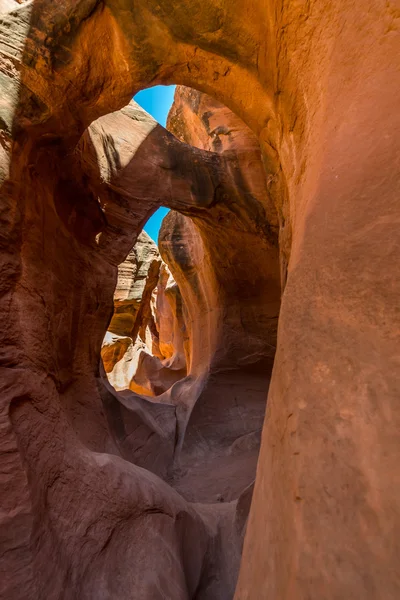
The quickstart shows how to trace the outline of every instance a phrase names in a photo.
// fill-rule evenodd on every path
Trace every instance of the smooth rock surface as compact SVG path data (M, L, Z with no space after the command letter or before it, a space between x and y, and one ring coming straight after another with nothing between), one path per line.
M132 105L124 109L138 90L150 85L176 83L200 89L233 110L255 134L262 150L268 194L277 215L282 296L275 358L254 493L235 598L286 600L362 598L366 600L396 600L400 596L399 411L400 282L399 193L399 57L398 9L385 0L292 2L251 0L225 1L138 0L131 4L116 0L33 0L16 6L1 1L0 38L0 435L1 485L0 504L0 596L8 600L122 598L203 600L232 598L239 557L229 531L241 538L246 491L236 507L228 503L193 506L152 471L165 472L166 464L156 465L154 435L175 451L176 406L154 416L139 402L105 401L108 390L99 372L101 345L112 314L118 264L123 262L147 219L161 203L195 219L207 257L206 214L225 219L244 186L237 193L240 164L235 168L224 153L196 150L178 142ZM123 454L120 445L143 423L138 440L155 431L145 469L133 463L147 453L128 443ZM205 421L191 411L186 431ZM257 240L264 239L267 218L256 212L261 228ZM239 230L242 249L255 246ZM260 258L254 280L267 274ZM241 347L229 346L229 356L241 356ZM277 269L275 260L265 265L270 276Z

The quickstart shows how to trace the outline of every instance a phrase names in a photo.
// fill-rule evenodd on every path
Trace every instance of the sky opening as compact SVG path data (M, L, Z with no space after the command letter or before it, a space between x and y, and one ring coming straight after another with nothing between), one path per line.
M172 85L170 86L156 86L141 91L135 95L134 100L155 119L164 127L165 127L168 114L172 104L176 86ZM158 235L162 220L170 210L161 206L152 216L145 225L144 229L149 236L158 244Z
M170 209L164 207L160 207L148 220L144 227L144 231L151 237L154 242L158 245L158 236L161 225L163 219L169 211Z
M165 128L168 113L173 102L176 85L166 86L159 86L155 86L141 91L135 95L134 100L155 119Z

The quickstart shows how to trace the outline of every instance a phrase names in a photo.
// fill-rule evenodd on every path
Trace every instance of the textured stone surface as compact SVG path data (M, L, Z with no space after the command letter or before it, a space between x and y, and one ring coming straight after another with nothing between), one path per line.
M193 217L236 189L226 156L184 149L146 118L136 120L132 107L104 118L127 104L138 89L159 83L180 83L207 92L238 114L258 137L263 153L268 191L278 215L280 267L283 292L277 346L257 475L236 598L240 600L259 598L398 599L400 587L398 564L400 532L399 487L399 277L399 136L398 10L384 0L291 2L250 0L224 1L138 0L133 4L113 0L34 0L21 5L1 1L0 46L0 259L1 461L0 596L9 599L131 598L133 589L141 599L231 598L235 557L229 555L222 514L228 505L194 508L152 472L152 452L144 470L118 448L139 424L168 441L172 436L175 408L149 419L141 403L106 402L98 367L101 345L112 311L118 264L124 260L144 222L161 202ZM242 496L235 526L239 523L247 495ZM124 139L134 152L123 152Z
M110 382L116 390L130 389L150 394L151 390L139 385L135 377L139 367L143 361L142 354L152 354L154 342L158 342L158 337L152 309L153 294L158 282L162 262L156 245L145 232L141 232L134 247L129 253L124 262L119 265L117 283L114 295L114 312L105 337L102 348L102 358L105 370Z
M225 144L214 142L214 154L194 154L215 161L227 184L220 200L206 210L193 204L190 209L191 217L172 211L164 220L160 235L160 251L167 265L162 266L156 286L148 264L141 271L147 274L147 282L136 289L144 295L140 302L141 309L148 305L149 295L145 298L147 288L152 289L154 297L150 327L125 299L121 301L121 288L136 288L134 269L130 269L131 282L123 281L133 258L137 261L143 253L143 240L139 237L134 249L119 267L119 280L114 298L115 310L103 348L103 358L110 357L110 365L105 364L109 379L116 389L130 389L142 395L157 396L157 401L175 405L178 417L177 450L169 480L188 500L210 502L236 500L243 489L250 485L254 477L266 397L276 342L276 328L280 301L279 262L277 244L277 217L269 198L257 140L245 124L230 111L203 94L180 87L177 92L169 123L170 129L202 150L211 146L203 140L215 139L208 126L208 118L214 112L226 139ZM117 333L128 335L139 332L128 346L126 338L117 337L114 322L118 324L125 308L141 322ZM258 218L269 210L268 230L260 231ZM192 133L201 106L201 115L208 114L196 127L197 138ZM240 244L241 236L249 242L248 249ZM108 135L105 119L101 130ZM168 267L177 283L168 276ZM180 110L184 101L186 112Z
M172 395L177 406L181 452L179 465L174 474L174 485L187 497L194 500L201 481L203 490L202 499L211 493L215 499L231 500L252 482L257 456L265 402L276 344L276 330L280 301L279 258L277 244L277 216L268 196L267 185L258 142L246 125L228 109L204 94L178 86L167 126L185 142L218 153L236 182L235 193L225 193L222 201L191 218L172 211L165 218L159 235L160 251L178 283L186 312L188 342L187 353L188 375L180 398L174 389ZM210 125L213 121L220 123L216 134Z
M166 478L174 459L177 437L176 407L167 402L155 404L129 391L117 395L108 385L98 367L102 339L113 308L113 293L117 280L117 262L123 261L145 215L154 210L154 205L127 199L133 190L114 192L109 181L90 172L91 151L100 154L105 145L86 145L84 138L73 156L54 158L54 143L46 143L29 156L25 185L4 188L19 194L25 226L19 262L9 266L14 306L18 305L14 326L23 333L22 338L5 337L4 356L8 363L2 379L4 420L3 446L7 465L5 487L10 490L2 518L2 565L1 594L8 598L37 597L61 598L130 597L133 585L141 598L169 597L188 598L205 593L207 597L232 597L240 558L241 533L235 530L235 503L203 509L192 506L157 476ZM223 161L186 148L188 174L192 154L199 163L183 191L193 185L187 208L201 210L213 197L213 190L223 177ZM163 190L172 173L159 168L154 190ZM141 122L149 123L148 115L134 108L144 121L128 118L142 136ZM111 134L103 138L107 149L113 144ZM174 193L175 202L184 205L185 197ZM154 551L160 555L160 561L148 560ZM162 139L174 140L159 128ZM193 551L184 546L196 540ZM179 159L181 144L175 139ZM229 542L229 551L219 550ZM128 300L124 291L120 302ZM5 234L14 234L9 226Z

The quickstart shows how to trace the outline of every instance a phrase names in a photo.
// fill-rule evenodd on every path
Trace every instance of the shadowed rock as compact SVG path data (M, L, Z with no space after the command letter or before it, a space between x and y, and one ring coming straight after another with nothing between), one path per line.
M399 261L399 96L397 14L390 2L364 0L360 3L320 0L310 3L250 0L225 1L138 0L132 3L115 0L34 0L21 4L7 0L0 6L0 362L1 493L0 498L1 596L10 600L24 599L163 598L207 600L232 597L239 556L243 507L250 503L242 494L237 518L230 502L194 507L155 474L130 462L128 454L139 449L128 441L122 458L123 439L144 422L138 440L154 432L147 468L156 460L154 435L161 437L169 457L175 408L144 414L144 402L117 402L135 417L117 433L118 411L113 422L102 394L99 360L103 338L112 314L118 264L124 261L145 222L161 202L193 218L207 257L210 251L207 220L228 216L224 195L237 199L239 169L222 154L190 149L144 119L137 139L134 106L119 112L139 89L160 83L180 83L208 93L234 111L256 135L262 151L268 192L277 215L282 296L275 361L236 599L354 598L396 600L400 594L398 563L400 537L399 482ZM208 420L191 411L186 430L203 428ZM229 356L241 356L241 348L229 345ZM238 234L243 250L254 245ZM237 538L230 545L228 532L236 530ZM257 241L269 230L264 221ZM216 132L224 151L223 131Z

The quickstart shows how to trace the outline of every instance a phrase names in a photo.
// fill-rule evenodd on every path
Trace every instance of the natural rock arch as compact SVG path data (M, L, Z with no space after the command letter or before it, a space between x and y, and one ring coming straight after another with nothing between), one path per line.
M175 320L173 349L168 348L167 359L160 346L166 339L158 335L156 323L161 323L165 315L157 309L160 296L165 299L161 259L156 247L146 235L139 236L137 245L120 266L114 313L102 352L110 381L120 390L132 390L146 397L157 396L157 402L174 404L177 416L176 447L170 466L174 473L169 482L192 502L233 501L253 482L266 397L276 345L276 333L281 291L280 285L277 214L268 192L257 139L241 120L225 107L204 94L181 87L176 92L169 128L185 141L203 150L199 151L180 143L158 128L158 143L147 147L149 136L136 152L135 136L142 140L142 121L150 118L132 105L111 117L101 118L89 128L87 136L94 142L104 188L111 187L116 195L123 192L135 207L135 194L144 203L156 197L182 212L172 211L164 220L159 239L161 255L169 268L175 280L173 306L179 296L180 318ZM118 166L111 177L106 156L110 156L110 147L117 158L109 164ZM114 133L124 130L123 147ZM84 157L87 146L84 140L78 154ZM179 178L186 168L185 187ZM147 176L143 176L147 161L151 162ZM111 125L122 117L124 125ZM112 202L105 210L112 213ZM181 159L178 149L186 155ZM135 463L141 460L135 453Z
M177 82L203 90L232 108L259 136L279 217L282 273L289 272L282 302L276 361L237 598L322 596L329 599L354 596L396 598L400 589L397 567L400 516L395 486L398 480L398 289L399 238L397 234L398 208L398 89L396 13L390 3L365 1L359 6L323 1L309 3L215 2L183 4L136 2L134 14L129 3L37 0L13 9L9 0L1 24L1 143L0 147L2 218L2 418L6 497L2 497L5 574L1 584L7 597L72 597L93 598L97 570L106 573L104 559L118 550L113 544L114 529L101 539L102 547L81 547L63 518L66 480L52 468L63 464L63 473L79 473L79 512L86 503L88 490L110 486L115 490L131 469L114 456L101 404L94 393L97 362L116 277L115 257L110 261L91 245L105 224L95 202L78 203L82 189L66 157L91 121L126 104L134 92L150 84ZM177 599L196 594L202 558L195 556L189 570L176 564L175 580L181 583ZM188 519L204 550L208 539L197 516L183 506L179 517L172 511L159 519L173 519L172 548L181 518ZM76 527L89 537L98 527L82 511ZM162 494L150 476L152 498L147 520ZM136 505L122 498L123 510L112 523L120 523ZM53 199L66 209L67 231L56 216ZM51 539L64 539L56 558ZM98 514L114 505L104 498ZM111 464L120 473L110 485ZM136 537L135 521L127 521L131 533ZM65 417L73 404L76 420ZM140 489L127 484L135 499ZM39 534L38 523L45 527L47 536ZM109 455L105 465L97 452ZM84 429L89 414L93 428ZM122 592L109 587L109 597ZM54 432L49 453L49 431Z

